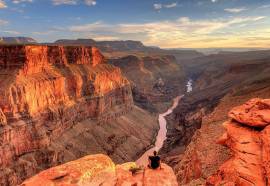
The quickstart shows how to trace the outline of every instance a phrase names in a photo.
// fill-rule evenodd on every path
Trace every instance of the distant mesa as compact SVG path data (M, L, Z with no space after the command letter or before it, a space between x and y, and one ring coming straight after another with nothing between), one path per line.
M96 41L92 39L78 39L74 40L66 39L62 39L54 42L54 44L69 45L78 45L91 46L95 46L102 50L103 51L129 51L133 50L141 51L151 47L148 47L144 46L142 42L138 41L127 40L125 41Z
M38 43L35 39L28 37L0 37L0 44L34 44Z
M148 53L162 55L174 55L178 60L178 58L182 60L189 59L191 59L204 56L203 55L203 54L192 49L164 49L160 48L157 46L148 46L144 45L141 41L126 40L104 41L98 41L91 39L61 39L57 40L54 42L48 42L40 43L35 40L31 38L25 37L0 37L0 44L29 44L50 45L79 46L91 46L99 48L101 52L107 53L120 52L124 52L124 53L128 52L132 53L137 52Z

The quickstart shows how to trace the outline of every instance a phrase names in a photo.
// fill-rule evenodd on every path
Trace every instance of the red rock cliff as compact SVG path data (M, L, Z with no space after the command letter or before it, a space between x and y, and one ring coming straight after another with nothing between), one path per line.
M120 69L105 63L105 60L97 48L92 47L52 46L31 46L0 46L0 158L0 185L15 185L24 179L34 174L40 170L57 164L62 162L62 153L49 148L51 141L59 138L64 131L70 128L77 122L89 118L100 118L110 110L115 107L120 107L124 110L129 110L133 102L129 83L127 79L122 76ZM21 157L33 152L35 155L30 159L21 159Z
M207 183L210 185L235 185L248 186L252 185L265 186L270 185L269 181L270 179L270 107L270 100L268 99L263 100L259 99L253 99L241 106L233 108L229 113L230 121L223 124L226 129L226 132L219 141L220 144L224 145L232 150L233 156L220 167L216 174L208 178Z
M54 65L81 64L88 64L94 66L98 64L104 63L104 58L101 54L98 49L94 47L66 46L39 46L35 45L31 46L32 45L26 46L21 45L19 46L0 46L0 65L1 69L14 69L18 70L22 74L27 75L41 72L50 65Z

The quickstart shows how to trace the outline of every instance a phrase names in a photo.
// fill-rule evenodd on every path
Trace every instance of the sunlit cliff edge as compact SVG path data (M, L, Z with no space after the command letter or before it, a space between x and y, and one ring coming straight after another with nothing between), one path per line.
M25 181L21 186L27 186L66 185L87 185L96 186L100 185L109 186L130 186L134 185L141 186L143 185L148 186L177 186L176 176L174 174L172 168L171 168L165 164L162 164L162 169L154 170L148 169L142 170L134 174L130 170L131 168L136 167L135 163L131 162L119 165L115 165L109 157L101 154L96 155L90 155L75 161L69 162L65 164L47 170L42 172L35 176Z

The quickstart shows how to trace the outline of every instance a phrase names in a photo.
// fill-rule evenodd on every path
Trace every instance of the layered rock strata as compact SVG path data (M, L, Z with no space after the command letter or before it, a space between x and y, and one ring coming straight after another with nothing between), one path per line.
M132 87L132 91L135 104L142 108L150 111L159 113L165 111L169 106L172 99L177 96L181 95L184 91L185 80L183 68L177 62L176 58L171 55L161 55L156 54L154 55L148 54L144 56L138 55L129 55L122 57L111 59L108 61L112 64L120 68L125 76L126 76L131 83Z
M97 48L93 47L51 46L42 46L29 45L25 46L0 46L0 83L1 87L0 92L0 185L15 185L40 170L63 162L64 156L61 149L50 149L51 142L55 140L61 140L61 135L67 130L71 128L78 122L89 118L99 120L115 107L119 109L119 114L127 112L131 109L133 103L130 85L128 80L122 75L120 69L106 63L104 58ZM33 156L26 156L31 153Z
M147 168L136 172L132 174L131 170L135 168L136 164L132 162L119 165L115 165L109 157L101 154L97 155L90 155L75 161L69 162L65 164L44 171L24 182L21 186L41 186L48 185L52 186L61 185L87 185L96 186L100 185L109 186L135 186L133 185L142 186L178 186L177 181L172 169L168 166L166 164L162 164L162 169L152 170Z
M269 118L270 114L270 99L261 100L256 98L249 101L244 105L233 108L229 113L231 120L224 123L226 133L217 141L228 148L232 151L232 157L220 166L219 170L213 175L207 179L207 185L241 185L245 186L254 185L266 186L269 185L270 173L269 175L270 169L269 159L270 151L269 145L270 135L270 122Z

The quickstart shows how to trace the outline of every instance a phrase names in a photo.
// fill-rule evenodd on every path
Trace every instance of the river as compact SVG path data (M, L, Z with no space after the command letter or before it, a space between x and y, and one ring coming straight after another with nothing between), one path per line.
M172 105L165 113L159 114L159 118L158 119L160 128L156 137L155 146L152 148L148 150L136 161L137 165L142 166L146 166L148 163L148 157L153 154L154 151L158 151L157 152L162 148L163 144L167 137L166 138L167 132L167 122L165 117L173 112L173 111L177 106L180 100L183 96L184 95L180 96L179 96L173 99L173 103ZM186 85L187 89L187 93L191 92L192 90L192 80L190 79L187 83Z

